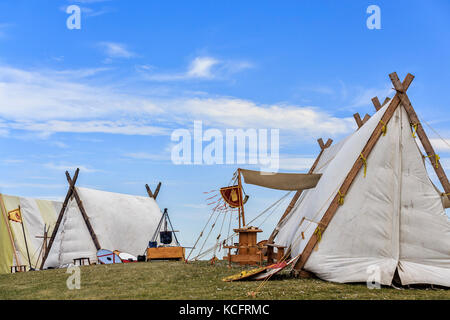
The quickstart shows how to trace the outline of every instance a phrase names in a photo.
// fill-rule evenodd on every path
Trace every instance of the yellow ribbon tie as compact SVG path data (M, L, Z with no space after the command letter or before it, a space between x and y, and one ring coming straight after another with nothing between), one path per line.
M440 156L437 154L434 155L435 159L435 166L437 170L439 168L439 164ZM431 156L426 156L429 158L433 157L433 155L429 155Z
M322 229L321 231L320 227L317 227L314 233L317 237L318 239L316 244L315 251L319 250L318 249L318 245L321 240L322 234Z
M383 136L385 136L387 132L387 127L385 123L381 120L380 119L380 123L384 124L383 125L382 130Z
M366 177L367 171L367 160L361 152L360 157L362 159L364 166L364 178Z
M416 138L416 134L418 126L417 122L416 124L412 124L413 129L412 136L414 138Z
M341 207L344 203L345 194L342 194L340 190L338 192L340 197L338 201L339 205L341 205Z

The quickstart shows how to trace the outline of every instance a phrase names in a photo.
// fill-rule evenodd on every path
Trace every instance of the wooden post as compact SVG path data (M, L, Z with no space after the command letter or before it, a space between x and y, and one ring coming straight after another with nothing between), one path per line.
M278 229L279 227L286 217L291 211L295 205L303 191L304 190L298 190L295 194L276 226L269 238L267 243L269 244L273 244L274 239L278 233ZM308 173L312 174L317 166L322 155L324 151L324 150L331 146L332 142L333 144L333 139L328 139L326 144L324 144L322 138L318 139L319 146L321 147L321 150L315 161L310 169Z
M153 195L153 199L154 197L155 201L159 193L161 186L161 182L159 182L157 186Z
M377 112L378 111L382 108L382 106L378 98L379 97L374 97L373 99L372 97L372 102Z
M22 214L20 205L19 204L18 209L20 214L21 220L21 224L24 238L27 255L30 268L30 270L34 270L33 269L31 262L27 240L24 225L24 218Z
M16 265L20 265L21 263L17 254L17 252L14 241L14 238L10 227L8 214L3 200L3 196L4 195L0 194L0 201L1 207L0 211L3 211L2 217L3 216L8 233L9 238L13 249L13 253L15 258Z
M383 103L383 106L387 104L391 99L392 98L386 97Z
M57 233L61 222L63 217L68 203L72 195L75 188L75 184L77 180L79 173L79 168L77 168L74 174L73 178L72 183L69 184L69 188L65 198L62 206L57 220L54 227L48 246L48 248L43 257L40 268L42 270L44 266L46 260L51 249ZM68 175L68 173L66 170L66 175Z
M89 218L86 212L82 202L75 188L73 188L73 194L77 203L79 209L82 215L84 220L92 239L97 250L100 250L101 248L100 244L89 220ZM66 170L66 177L70 185L72 184L72 180L68 172Z
M245 219L244 209L243 198L242 186L241 177L241 169L238 169L238 176L239 194L240 210L240 215L242 218L242 227L244 227L246 226Z
M397 92L388 108L382 118L382 122L380 121L368 141L361 154L367 159L382 134L383 123L387 124L388 124L398 106L400 105L401 99L401 93ZM303 268L310 256L319 239L317 233L313 233L301 255L295 264L294 269L299 270ZM325 213L318 225L321 230L321 236L325 232L327 227L339 208L339 201L340 195L337 193L330 206ZM351 169L339 190L342 193L346 195L358 173L363 165L363 159L358 158ZM410 85L414 77L412 75L408 74L403 83L402 88L403 92L406 92Z
M154 198L153 194L148 184L145 185L145 186L148 194L150 198Z
M358 128L360 128L363 124L363 123L359 114L360 113L356 113L353 115L357 124Z
M411 124L417 126L416 132L427 154L427 156L430 160L433 167L443 187L446 194L450 193L450 184L447 177L443 167L437 157L433 147L418 117L406 93L406 90L402 87L404 86L399 80L397 74L392 74L391 79L395 89L400 95L401 100L402 104L406 111L409 117ZM450 200L450 195L448 196Z
M364 124L372 117L368 114L366 114L363 119L362 122Z

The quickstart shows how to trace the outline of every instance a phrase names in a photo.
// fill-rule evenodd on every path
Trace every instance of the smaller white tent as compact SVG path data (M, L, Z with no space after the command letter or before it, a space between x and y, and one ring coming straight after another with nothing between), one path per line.
M26 247L28 247L32 268L39 268L43 256L41 250L43 242L43 238L36 238L43 235L45 226L50 234L51 234L61 207L63 203L56 201L44 200L0 194L0 212L2 216L0 219L0 273L10 273L10 266L25 265L29 268L29 261ZM20 207L27 244L25 244L25 239L21 223L9 220L8 217L8 212L18 209Z
M44 265L44 269L51 267L56 268L72 263L75 258L89 258L91 263L97 261L96 254L99 249L117 250L131 254L135 256L144 254L148 244L157 227L162 215L161 211L153 197L136 196L102 191L86 188L74 187L74 193L76 192L81 201L88 220L84 219L81 209L73 195L68 202L55 236ZM93 236L88 227L89 223L99 245L94 243Z

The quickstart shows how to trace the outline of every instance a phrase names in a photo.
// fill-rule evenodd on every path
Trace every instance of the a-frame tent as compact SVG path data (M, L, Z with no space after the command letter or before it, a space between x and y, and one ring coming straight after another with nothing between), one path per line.
M73 263L73 259L88 258L93 262L97 261L96 252L101 249L116 250L134 255L144 255L149 240L155 231L162 216L161 210L156 203L156 199L161 183L153 194L147 184L146 186L149 197L138 196L108 192L87 188L75 187L79 172L78 168L72 178L67 171L66 175L69 185L69 189L65 198L50 240L48 249L41 265L41 269L61 267Z
M359 129L337 144L323 149L311 173L321 173L322 177L315 188L298 192L273 234L274 244L287 246L292 257L301 254L295 265L296 271L307 271L325 280L337 282L366 282L373 273L377 273L380 284L391 285L396 274L403 285L416 284L432 284L450 287L450 223L444 209L449 206L450 186L444 170L418 118L406 93L414 77L408 74L402 84L394 72L390 77L396 91L395 97L381 105L377 99L373 99L377 112L371 117L367 115L363 120L355 114ZM440 192L430 180L425 165L429 158L444 191ZM416 134L427 154L423 155L415 138Z

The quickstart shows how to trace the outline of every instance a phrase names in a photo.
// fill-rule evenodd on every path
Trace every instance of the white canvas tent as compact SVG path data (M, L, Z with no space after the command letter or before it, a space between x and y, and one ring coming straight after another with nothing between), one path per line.
M41 250L43 242L44 227L51 233L61 207L63 203L55 201L44 200L0 194L0 212L2 216L0 219L0 273L9 273L11 266L26 265L28 270L30 268L28 259L27 246L29 252L32 268L38 268L42 260L43 254ZM9 220L8 216L8 212L18 209L20 207L24 229L22 229L21 223ZM25 236L22 234L25 229ZM25 238L26 237L27 242L25 245Z
M325 280L342 283L349 282L366 282L371 274L378 271L379 282L384 285L391 285L396 271L402 284L432 284L450 287L450 222L445 212L450 194L450 186L444 171L416 115L406 92L413 79L410 73L402 84L395 73L390 76L397 92L394 98L382 106L374 99L377 110L376 114L363 120L356 116L359 129L341 142L333 146L321 144L322 151L310 173L323 174L315 188L298 192L269 240L276 244L288 247L292 257L301 254L294 269L307 271ZM425 165L429 158L445 192L440 192L433 184L428 175ZM415 137L416 133L427 154L423 156Z
M73 181L66 171L70 187L58 219L57 225L50 241L49 248L43 268L58 267L73 263L73 259L82 258L89 258L91 262L97 261L96 254L99 249L117 250L131 254L135 256L144 254L149 240L155 231L162 215L161 211L156 202L155 197L159 189L153 195L148 187L149 197L136 196L102 191L74 186L78 175L77 169Z

